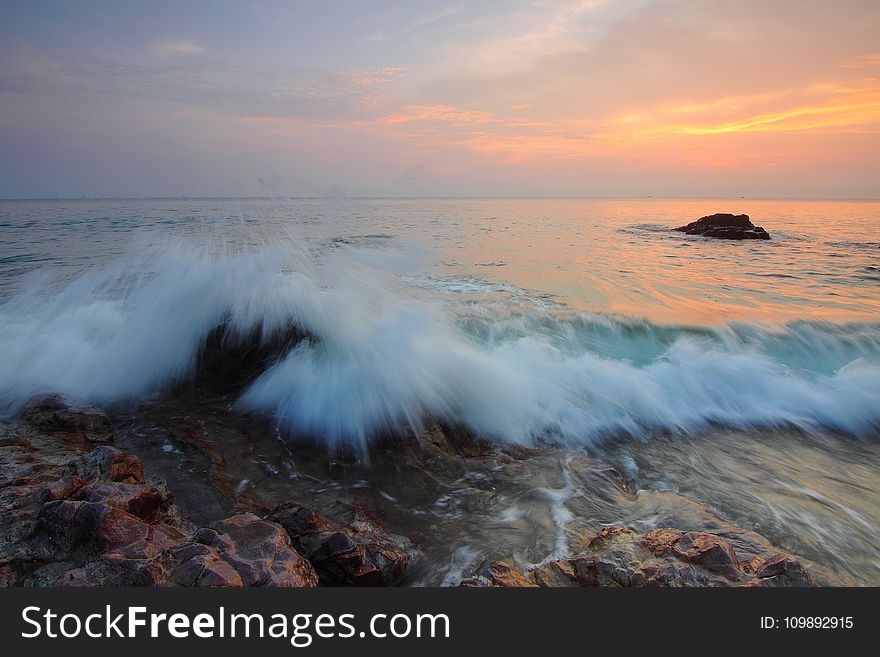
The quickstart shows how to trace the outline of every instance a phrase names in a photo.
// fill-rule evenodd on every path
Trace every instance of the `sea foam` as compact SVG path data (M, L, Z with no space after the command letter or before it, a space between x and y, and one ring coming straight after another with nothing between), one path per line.
M0 306L0 407L7 416L16 412L35 394L58 393L72 400L109 404L146 399L194 375L208 334L223 325L230 343L258 333L265 342L295 325L311 337L275 358L238 394L237 409L270 415L286 432L363 450L374 436L420 427L426 416L464 425L488 439L529 444L544 440L577 447L620 432L647 438L653 431L697 432L714 422L736 427L796 426L810 431L825 427L866 437L876 435L880 424L880 325L800 322L775 327L741 323L715 328L662 326L634 319L572 313L522 301L529 295L515 295L511 304L462 304L437 288L419 283L426 252L416 249L374 249L335 245L314 256L292 236L242 247L175 240L152 245L136 244L123 258L104 266L90 268L59 286L36 278Z

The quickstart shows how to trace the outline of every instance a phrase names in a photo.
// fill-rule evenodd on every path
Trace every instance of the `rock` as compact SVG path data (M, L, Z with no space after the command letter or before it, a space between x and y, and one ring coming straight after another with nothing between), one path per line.
M810 587L817 586L817 582L810 572L801 562L781 553L777 553L766 557L756 557L743 564L743 569L747 572L753 573L758 580L751 582L751 586L779 586L788 587L792 586L799 587L805 586Z
M0 448L0 574L0 583L14 583L20 576L24 577L42 561L35 558L35 552L40 552L44 558L51 556L52 546L35 540L34 531L44 505L69 499L92 482L114 480L134 482L143 480L143 473L138 460L108 446L100 446L85 454L81 450L88 443L70 442L67 438L38 433L29 425L21 424L19 430L26 433L26 437L7 431L1 432L7 439Z
M50 395L31 401L22 413L23 420L42 432L72 440L79 440L89 442L106 442L112 440L114 430L110 417L102 410L91 406L69 405L58 395Z
M718 573L734 581L739 579L742 574L732 546L715 535L704 532L691 532L683 533L667 529L658 529L647 533L642 540L656 556L660 556L670 549L681 559L697 564L708 570ZM659 541L655 540L655 532L661 536Z
M164 524L150 525L122 510L92 502L66 501L47 506L41 516L40 533L51 546L51 559L80 563L57 574L51 565L37 572L31 583L71 586L274 586L317 587L318 578L310 564L291 547L289 538L280 526L260 519L252 514L239 514L198 530L191 539Z
M244 586L272 586L313 587L318 585L318 577L313 568L292 546L288 534L276 523L263 520L250 513L244 513L212 524L210 529L200 529L194 537L194 542L215 548L220 558L231 566L238 574Z
M262 373L268 365L283 358L289 349L309 335L294 325L270 335L266 336L260 326L244 336L237 335L234 328L226 322L214 328L208 335L200 351L195 379L196 385L212 391L223 391L240 389Z
M103 480L115 482L140 483L144 482L144 471L139 459L110 446L100 446L67 464L67 468L70 473L77 476L81 476L89 480Z
M718 213L711 215L705 216L696 221L672 230L688 234L723 239L743 240L748 239L761 239L766 240L770 239L770 235L763 227L753 225L747 214L734 215L727 213Z
M34 554L45 561L55 561L68 559L85 560L105 553L118 552L129 558L152 558L162 551L175 545L184 536L177 530L160 524L152 525L123 510L97 502L64 500L47 503L40 514L32 541L34 546Z
M641 535L628 527L613 526L605 528L588 542L587 550L573 558L556 560L534 568L525 576L540 586L619 586L630 587L653 586L816 586L815 582L806 566L800 561L782 553L755 557L741 564L737 559L733 547L726 541L714 534L694 531L686 532L671 528L658 528Z
M480 565L472 576L459 582L459 586L468 588L487 587L515 588L520 587L533 587L538 586L525 577L521 571L503 561L485 561Z
M125 511L145 522L152 523L162 521L167 515L171 509L173 502L172 496L152 485L136 484L116 482L95 482L79 489L71 496L76 500L99 502L105 505Z
M404 577L418 552L409 540L382 530L361 519L354 527L344 526L320 515L299 504L289 502L276 508L269 518L283 526L296 547L314 566L323 584L338 586L387 586L396 583Z

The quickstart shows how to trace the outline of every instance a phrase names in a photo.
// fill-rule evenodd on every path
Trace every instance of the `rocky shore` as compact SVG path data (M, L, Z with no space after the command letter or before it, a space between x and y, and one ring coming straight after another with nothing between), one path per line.
M439 584L469 586L810 586L846 584L824 568L775 547L758 534L729 524L699 503L671 492L633 492L616 469L580 454L488 444L457 428L433 425L418 434L390 439L376 446L368 464L353 462L314 445L281 441L265 421L232 413L223 399L177 402L165 400L111 417L101 409L69 405L55 396L35 400L18 418L0 424L0 583L9 586L382 586L404 584ZM507 549L514 536L520 545L535 545L535 554ZM558 500L576 509L590 509L570 520ZM457 541L472 547L454 568L463 550L454 549ZM632 520L621 525L603 521L614 517Z

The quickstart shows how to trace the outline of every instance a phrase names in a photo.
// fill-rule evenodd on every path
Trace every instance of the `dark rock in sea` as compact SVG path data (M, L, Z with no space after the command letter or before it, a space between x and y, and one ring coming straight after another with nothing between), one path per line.
M770 235L763 227L753 225L747 214L734 215L729 213L718 213L711 215L705 216L696 221L672 230L692 235L698 235L720 239L744 240L749 239L770 239Z
M287 531L297 549L308 558L315 568L323 584L335 586L387 586L395 584L404 577L418 552L414 545L406 538L384 531L362 518L348 526L344 526L318 514L299 504L290 502L277 507L270 517Z
M244 387L274 362L282 358L293 346L309 336L295 326L269 336L264 336L261 328L256 328L245 336L237 336L228 324L223 324L211 330L200 351L195 379L195 384L211 391L235 390Z

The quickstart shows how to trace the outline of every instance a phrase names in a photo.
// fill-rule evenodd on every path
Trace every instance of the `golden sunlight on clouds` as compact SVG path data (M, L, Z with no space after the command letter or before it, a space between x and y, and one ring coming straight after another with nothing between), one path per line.
M698 103L685 101L593 120L570 119L544 120L527 105L512 106L510 115L444 105L408 105L373 122L372 126L391 131L389 136L421 144L426 147L457 147L471 150L508 164L517 164L549 158L577 159L603 155L623 156L637 159L643 154L648 160L683 161L714 166L725 166L744 160L754 163L759 157L752 143L738 157L735 144L727 143L723 158L717 153L700 155L699 140L710 145L714 137L742 133L827 133L831 132L880 133L880 85L872 83L858 88L834 84L816 84L804 89L715 99ZM686 147L682 146L682 138L688 138Z

